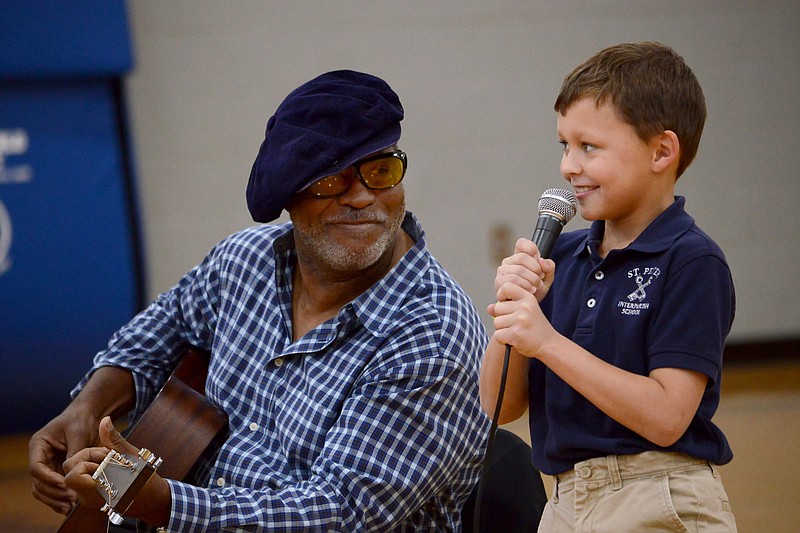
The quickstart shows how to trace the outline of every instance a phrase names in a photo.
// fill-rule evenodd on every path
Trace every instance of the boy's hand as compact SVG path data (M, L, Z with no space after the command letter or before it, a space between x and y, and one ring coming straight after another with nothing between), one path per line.
M553 281L555 269L555 263L551 260L541 258L539 251L535 244L529 239L521 238L516 242L514 254L504 260L498 269L495 281L495 288L498 301L504 301L499 292L502 286L509 283L514 284L533 295L540 301L545 297Z
M493 337L497 342L514 347L518 353L527 357L535 357L541 352L544 345L552 336L557 334L541 310L539 303L535 295L514 283L505 283L498 291L498 302L487 307L489 314L494 317L494 324L495 332Z

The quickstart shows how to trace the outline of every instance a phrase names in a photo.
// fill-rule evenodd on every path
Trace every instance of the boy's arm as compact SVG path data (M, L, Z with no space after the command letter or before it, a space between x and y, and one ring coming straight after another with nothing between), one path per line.
M588 400L612 419L659 446L666 447L675 443L686 431L700 404L708 378L703 374L690 370L675 368L657 368L644 377L621 369L602 360L568 339L556 333L552 340L545 343L537 358Z
M513 284L505 284L498 293L504 300L494 305L496 330L492 340L513 345L521 355L538 359L578 392L614 420L659 446L670 446L683 435L699 406L708 377L698 372L675 368L659 368L644 376L631 373L607 363L557 332L546 319L535 297Z

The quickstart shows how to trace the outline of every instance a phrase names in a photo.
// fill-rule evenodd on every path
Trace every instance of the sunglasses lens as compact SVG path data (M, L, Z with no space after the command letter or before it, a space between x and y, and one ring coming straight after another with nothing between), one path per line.
M399 151L389 155L358 163L357 171L369 189L378 190L387 189L395 186L402 181L405 171L405 154ZM354 170L350 168L338 174L327 176L311 184L305 190L310 194L321 198L338 196L346 192L356 178Z
M321 197L326 197L335 196L343 193L349 188L351 181L341 174L336 174L321 179L313 183L306 189L310 194Z
M385 189L390 188L398 184L402 180L404 173L403 161L399 157L391 156L373 160L364 163L359 166L359 171L367 186L372 189Z

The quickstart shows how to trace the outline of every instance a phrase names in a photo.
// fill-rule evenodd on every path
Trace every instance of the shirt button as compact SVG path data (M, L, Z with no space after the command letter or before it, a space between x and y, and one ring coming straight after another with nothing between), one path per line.
M595 298L591 298L587 301L586 305L590 308L594 308L596 304L596 302Z
M274 363L276 367L280 367L283 365L284 361L282 358L278 358L274 360Z
M252 421L249 425L249 429L252 431L254 431L258 430L259 427L257 423L253 422Z
M226 483L224 478L222 477L221 477L216 480L216 485L219 487L224 487Z
M598 280L602 280L604 277L604 273L601 271L597 271L595 274L595 279Z

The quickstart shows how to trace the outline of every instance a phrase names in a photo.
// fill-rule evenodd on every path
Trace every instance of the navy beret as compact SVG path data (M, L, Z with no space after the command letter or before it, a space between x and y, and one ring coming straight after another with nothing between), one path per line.
M385 81L372 75L346 70L324 73L290 92L267 123L265 136L253 165L246 191L248 208L255 222L270 222L279 216L293 195L323 177L340 172L363 157L396 144L401 134L400 122L405 115L398 97Z

